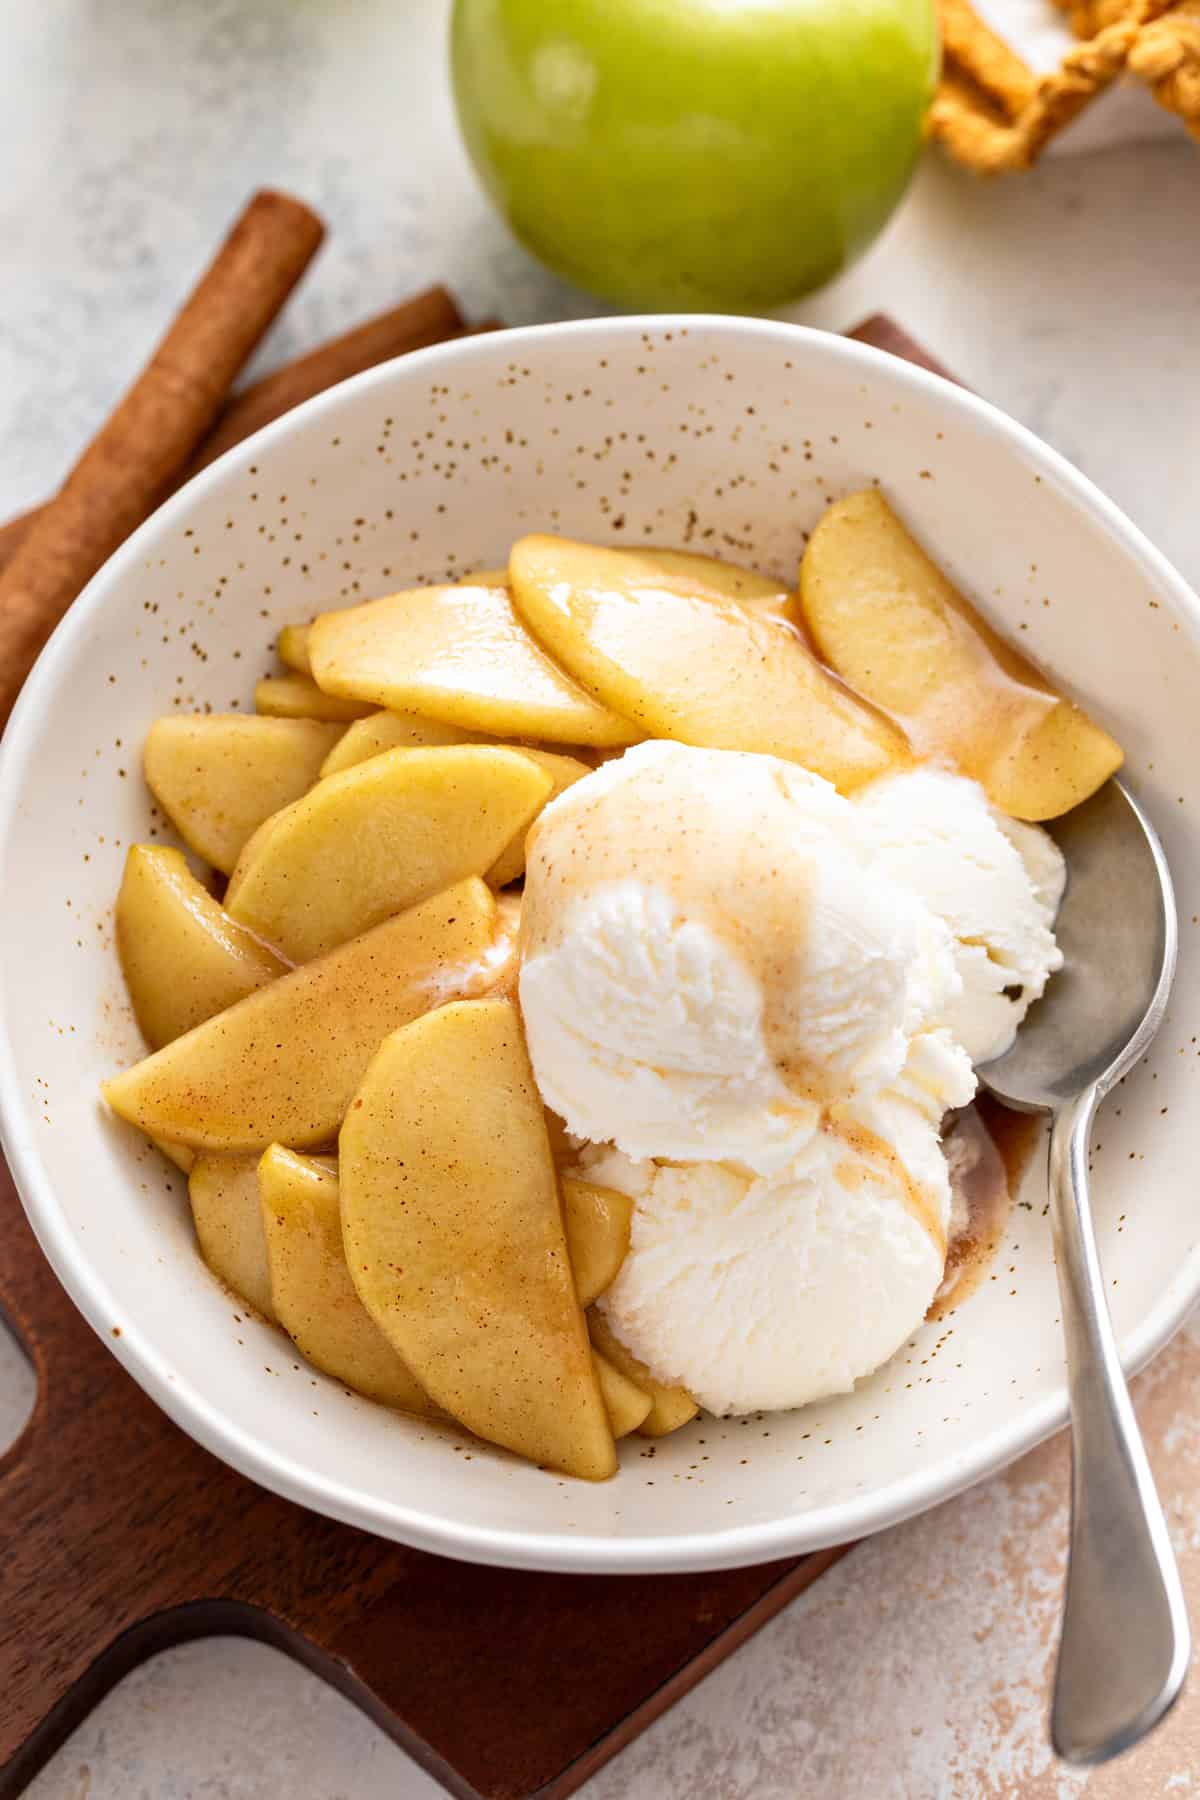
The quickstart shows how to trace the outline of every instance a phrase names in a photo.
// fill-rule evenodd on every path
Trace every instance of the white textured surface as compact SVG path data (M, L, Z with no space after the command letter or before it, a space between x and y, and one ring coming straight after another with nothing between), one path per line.
M484 211L451 133L438 64L443 6L402 0L131 0L105 9L71 0L0 0L0 147L7 176L1 210L6 259L0 338L0 507L39 498L137 364L204 253L252 184L290 183L327 211L335 235L271 349L297 348L438 275L453 281L470 308L520 320L592 310L534 269ZM1196 1726L1188 1704L1152 1747L1090 1777L1053 1772L1044 1744L1041 1709L1062 1543L1064 1462L1061 1444L944 1509L861 1548L591 1784L592 1800L793 1800L801 1792L829 1800L987 1800L1016 1794L1141 1799L1196 1788ZM871 258L797 315L836 328L885 303L966 379L1045 435L1103 485L1193 579L1200 581L1194 482L1200 459L1200 415L1185 400L1200 317L1194 232L1197 154L1185 144L1122 151L986 187L930 161L900 217ZM415 1800L438 1791L342 1699L267 1649L222 1641L180 1649L131 1678L72 1739L30 1791L36 1800L220 1800L287 1793L291 1800ZM1178 1542L1196 1576L1198 1444L1188 1408L1200 1354L1183 1339L1139 1386Z

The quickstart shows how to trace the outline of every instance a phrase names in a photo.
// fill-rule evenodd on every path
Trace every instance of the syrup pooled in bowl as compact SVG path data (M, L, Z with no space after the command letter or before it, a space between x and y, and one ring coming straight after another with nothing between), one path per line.
M936 1321L965 1302L981 1283L1003 1238L1017 1192L1041 1134L1041 1115L1015 1112L982 1092L974 1103L950 1115L941 1138L949 1166L952 1195L952 1206L944 1277L926 1317Z

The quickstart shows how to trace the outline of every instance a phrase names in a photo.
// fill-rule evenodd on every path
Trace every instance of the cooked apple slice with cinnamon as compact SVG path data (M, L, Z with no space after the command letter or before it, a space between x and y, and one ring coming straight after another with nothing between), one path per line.
M352 1389L382 1404L425 1415L437 1412L404 1361L366 1312L350 1277L343 1249L337 1166L332 1160L302 1156L279 1145L272 1145L257 1164L261 1219L275 1317L310 1363Z
M144 774L151 791L182 838L203 859L228 875L245 843L263 821L305 793L319 777L322 764L345 728L309 719L288 719L215 714L162 717L151 725L144 748Z
M615 1280L629 1249L633 1200L618 1191L568 1176L562 1179L563 1218L572 1269L581 1306L588 1308Z
M551 785L538 808L538 812L569 787L592 772L591 766L575 757L523 746L521 753L529 758L549 777ZM524 874L526 838L533 820L529 820L519 831L503 854L486 874L489 884L500 889L519 879Z
M152 1137L150 1141L159 1152L180 1171L189 1175L194 1168L197 1160L197 1152L191 1147L163 1138Z
M334 747L322 768L322 777L339 772L395 748L433 747L478 742L479 735L415 715L381 712L350 726L341 741ZM543 806L565 789L591 772L591 765L578 758L533 747L495 745L499 748L518 748L550 777L551 785L542 802ZM524 873L527 823L486 875L490 883L498 889L517 880Z
M306 624L285 626L280 632L277 642L277 653L281 662L291 671L311 677L311 665L309 656L308 641L310 627Z
M264 677L255 686L255 710L261 715L329 722L348 722L367 716L372 709L369 704L324 692L308 675L294 672L288 674Z
M683 1386L668 1386L654 1380L644 1364L630 1353L616 1336L603 1312L594 1306L588 1310L588 1327L594 1348L606 1358L632 1383L651 1397L651 1408L637 1428L640 1435L651 1437L666 1436L688 1422L699 1412L698 1404Z
M260 1153L275 1140L303 1150L333 1138L366 1068L383 1038L444 999L476 991L486 979L496 923L496 901L484 883L475 878L429 900L326 955L284 975L102 1085L108 1102L118 1114L147 1133L205 1150Z
M444 746L478 741L479 734L416 714L378 711L351 724L326 758L320 771L322 777L338 773L366 760L394 749Z
M491 999L446 1005L390 1037L374 1059L343 1126L340 1141L341 1206L347 1262L363 1303L433 1400L478 1435L539 1463L589 1479L604 1479L617 1467L613 1439L571 1273L542 1108L512 1001Z
M411 590L317 618L309 636L309 651L315 678L326 692L398 711L411 711L494 736L538 739L564 744L627 745L642 735L636 727L596 700L554 662L517 617L506 586L479 584Z
M892 723L848 691L817 662L790 624L745 606L701 572L668 568L651 553L600 548L550 536L529 536L514 545L509 565L514 604L528 626L575 679L612 709L632 719L643 733L702 746L765 752L799 762L848 790L910 759L904 737Z
M115 910L115 932L119 959L137 1022L150 1048L159 1048L282 974L287 965L227 915L193 874L181 852L163 846L131 845Z
M604 1400L614 1438L620 1439L639 1429L650 1414L653 1402L649 1393L637 1386L609 1360L593 1347L593 1359L602 1396Z
M1013 817L1032 821L1056 817L1083 801L1118 769L1123 759L1118 744L986 623L918 544L879 492L871 489L835 502L813 532L802 562L800 593L804 616L819 651L851 685L901 720L915 745L929 754L945 756L982 784L995 804Z
M189 1178L189 1194L198 1243L205 1262L226 1286L271 1322L276 1321L259 1196L257 1156L203 1155L196 1160Z
M485 874L537 813L552 789L553 781L532 757L518 751L476 745L390 751L320 781L307 795L265 823L243 849L225 896L225 911L294 962L305 962L364 932L386 918L470 876Z
M639 557L668 577L682 577L711 597L725 598L767 616L785 617L795 595L785 582L739 565L689 550L646 548L638 551Z
M507 569L503 567L497 568L493 567L474 571L464 576L452 585L460 587L496 586L507 587Z

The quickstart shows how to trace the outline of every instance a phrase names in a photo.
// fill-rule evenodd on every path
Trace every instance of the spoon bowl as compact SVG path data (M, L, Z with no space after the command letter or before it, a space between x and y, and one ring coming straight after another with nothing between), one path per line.
M1159 1029L1174 979L1178 949L1177 915L1171 878L1164 851L1144 812L1119 780L1114 780L1049 828L1066 860L1070 879L1054 928L1065 964L1030 1012L1009 1051L980 1071L984 1084L1002 1102L1021 1111L1052 1111L1094 1085L1102 1098L1137 1062Z
M1163 1019L1176 967L1179 934L1172 882L1163 849L1146 815L1121 783L1114 780L1053 827L1067 863L1068 883L1055 928L1065 965L1028 1016L1011 1050L979 1071L984 1085L1006 1105L1052 1115L1049 1171L1052 1231L1066 1342L1073 1435L1071 1529L1066 1595L1051 1714L1051 1739L1062 1758L1081 1764L1101 1762L1131 1746L1160 1720L1181 1691L1190 1656L1189 1630L1174 1556L1117 1353L1096 1245L1088 1188L1090 1131L1099 1102L1144 1055Z

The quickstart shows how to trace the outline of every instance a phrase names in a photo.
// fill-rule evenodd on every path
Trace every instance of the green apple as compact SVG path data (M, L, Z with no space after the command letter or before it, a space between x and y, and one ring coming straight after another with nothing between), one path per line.
M939 62L933 0L456 0L452 31L453 79L460 121L476 169L518 238L558 274L615 304L649 309L762 309L792 300L836 275L875 238L900 197L913 167Z

